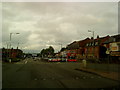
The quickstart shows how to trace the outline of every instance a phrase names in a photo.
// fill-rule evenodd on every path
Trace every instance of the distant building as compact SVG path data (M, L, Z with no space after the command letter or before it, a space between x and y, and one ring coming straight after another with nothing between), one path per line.
M8 61L6 60L10 59L14 61L18 61L16 60L19 59L23 58L23 51L19 49L8 49L2 48L2 60L4 61Z

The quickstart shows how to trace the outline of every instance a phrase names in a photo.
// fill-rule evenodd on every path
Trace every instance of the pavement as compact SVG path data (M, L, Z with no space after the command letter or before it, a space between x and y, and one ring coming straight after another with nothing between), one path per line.
M97 69L93 68L91 68L89 64L89 67L87 67L87 64L85 68L81 62L81 67L80 68L76 68L76 70L77 70L89 73L100 75L100 76L114 80L120 81L120 72L113 70L112 71L106 70L102 70L99 68L99 69L95 68ZM99 64L99 67L101 66L102 69L103 65L101 64ZM109 69L112 68L112 66L111 68L109 64ZM115 68L118 69L118 67ZM116 64L115 66L117 66ZM93 65L93 64L92 63L92 65ZM120 66L120 65L119 64L119 66Z

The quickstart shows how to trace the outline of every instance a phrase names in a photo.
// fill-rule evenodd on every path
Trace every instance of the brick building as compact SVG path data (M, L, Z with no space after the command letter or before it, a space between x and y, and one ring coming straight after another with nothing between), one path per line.
M74 42L68 45L67 46L66 48L68 52L74 52L76 55L76 59L83 59L85 54L85 48L84 48L86 44L87 43L88 43L90 39L88 38L86 38L86 39L78 41L74 41Z
M106 56L106 50L107 50L105 46L104 48L104 42L108 40L110 37L111 36L107 36L99 38L99 37L98 35L96 39L91 38L87 44L86 43L85 50L85 57L88 59L96 59L105 58Z
M119 61L120 63L120 34L116 35L114 35L109 38L105 43L104 41L104 45L107 49L107 53L111 58L111 62L118 62Z
M23 58L23 51L19 49L8 49L2 48L2 60L5 61L9 60L10 59L14 61L18 59Z

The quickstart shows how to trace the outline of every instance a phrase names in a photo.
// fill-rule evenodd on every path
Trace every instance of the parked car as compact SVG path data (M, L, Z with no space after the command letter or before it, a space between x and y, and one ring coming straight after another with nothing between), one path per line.
M49 62L53 59L51 58L49 58L48 61Z
M61 62L67 62L67 58L61 58Z
M48 62L57 62L61 60L60 58L50 58L49 57Z
M76 62L77 61L75 57L70 57L66 60L69 62Z

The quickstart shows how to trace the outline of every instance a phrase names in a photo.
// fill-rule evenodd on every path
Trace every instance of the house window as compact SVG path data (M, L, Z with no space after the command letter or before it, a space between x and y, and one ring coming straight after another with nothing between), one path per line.
M92 42L91 41L90 46L92 46Z
M87 46L89 46L89 43L87 43Z
M90 43L93 45L91 46L94 46L94 42Z
M90 45L88 46L92 46L92 42L88 44Z
M87 43L87 46L89 46L89 43Z
M88 44L85 45L88 46Z

